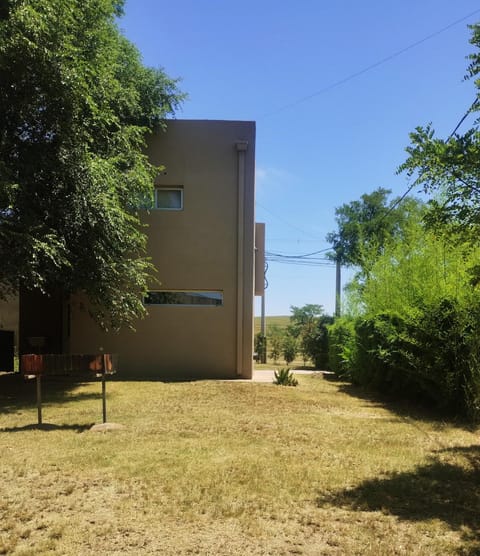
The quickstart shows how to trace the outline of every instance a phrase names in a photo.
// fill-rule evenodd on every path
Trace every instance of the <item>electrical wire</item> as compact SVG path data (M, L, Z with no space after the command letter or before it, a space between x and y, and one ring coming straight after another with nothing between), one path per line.
M335 267L335 264L329 259L325 257L317 257L313 256L331 250L329 249L323 249L311 253L291 255L266 251L265 255L267 261L300 266L311 266Z
M257 118L256 121L272 116L303 103L308 101L358 77L386 63L412 49L441 34L476 14L480 12L480 9L477 9L463 17L411 44L399 50L364 68L328 85L321 89L282 106L270 112L264 114Z
M464 115L460 120L454 129L449 136L448 135L447 141L452 138L457 131L461 125L472 111L474 110L477 104L479 104L480 100L478 96Z
M303 254L299 254L289 255L281 253L278 253L266 251L266 255L271 256L277 257L292 258L305 258L322 253L326 252L331 250L330 246L329 248L324 249L316 251L311 253Z
M274 213L269 209L268 209L257 201L256 200L256 205L279 220L293 229L294 229L300 232L305 235L309 236L313 239L317 241L321 241L319 238L308 232L298 227L290 222L284 218Z
M389 208L381 217L378 222L379 224L401 203L414 188L417 182L413 182L413 183L409 185L407 189ZM477 97L459 121L453 130L448 137L446 141L447 142L452 138L465 120L468 116L475 108L480 102L480 99Z

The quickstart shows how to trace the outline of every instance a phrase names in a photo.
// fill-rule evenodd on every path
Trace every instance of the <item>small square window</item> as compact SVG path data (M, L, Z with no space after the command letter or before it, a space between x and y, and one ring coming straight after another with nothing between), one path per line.
M178 187L176 188L155 188L155 208L162 210L183 210L183 188Z

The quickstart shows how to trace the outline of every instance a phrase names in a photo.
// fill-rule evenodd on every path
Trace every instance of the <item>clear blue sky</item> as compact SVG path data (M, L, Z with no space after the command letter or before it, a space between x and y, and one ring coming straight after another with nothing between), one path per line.
M480 20L479 0L404 0L395 3L382 0L337 0L326 2L315 0L244 0L240 3L226 0L127 0L120 26L128 38L137 45L147 66L163 67L169 76L182 78L181 87L189 96L177 118L249 120L257 121L256 220L267 223L267 251L288 254L303 254L327 248L326 234L335 229L334 209L382 185L400 196L407 188L406 177L394 175L397 167L404 161L409 131L431 121L440 136L448 136L475 98L474 83L463 81L469 53L473 50L467 25ZM268 315L288 314L291 305L322 304L327 312L333 313L335 268L298 266L270 262L265 308ZM420 41L424 41L381 64L375 64Z

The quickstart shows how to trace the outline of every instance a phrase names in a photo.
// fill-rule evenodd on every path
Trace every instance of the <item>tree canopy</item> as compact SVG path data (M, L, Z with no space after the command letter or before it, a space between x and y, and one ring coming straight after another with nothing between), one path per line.
M66 293L83 291L91 301L93 314L104 328L130 322L144 311L141 296L154 269L145 254L146 241L137 212L138 199L151 196L155 169L143 154L146 133L162 123L163 119L176 110L183 98L174 79L169 78L162 70L145 67L138 51L119 31L115 18L122 14L123 0L6 0L0 11L0 261L0 296L24 287L41 289L62 288Z
M432 125L420 126L410 135L411 144L407 147L408 159L399 167L399 172L405 172L413 181L411 185L436 195L430 204L431 208L428 219L430 223L446 225L458 232L477 238L480 224L480 134L479 127L480 119L476 118L473 126L463 134L456 133L457 129L446 139L437 138ZM480 24L471 25L472 32L471 43L478 49L468 57L470 61L465 79L473 79L477 90L475 98L467 113L480 111Z
M420 202L410 197L405 199L399 204L397 198L389 201L390 189L378 188L371 193L362 195L360 199L343 205L335 209L337 230L328 234L326 238L328 242L332 244L333 252L329 254L330 258L340 261L343 266L357 266L363 269L371 259L372 252L377 254L381 252L386 242L391 238L400 236L411 212L420 210Z

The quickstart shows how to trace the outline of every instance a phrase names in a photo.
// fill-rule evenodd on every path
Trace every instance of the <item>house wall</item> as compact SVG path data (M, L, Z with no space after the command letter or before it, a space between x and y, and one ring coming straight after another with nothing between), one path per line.
M91 321L79 298L72 299L70 352L95 352L101 349L119 354L119 363L122 374L153 375L159 377L251 377L252 363L254 256L254 190L255 124L250 122L173 120L168 122L166 133L159 132L149 139L148 156L153 164L166 166L154 182L158 186L183 186L184 202L182 211L147 210L142 218L148 226L148 252L158 270L159 284L152 284L151 289L223 291L223 306L147 306L148 316L136 324L136 331L105 334Z

